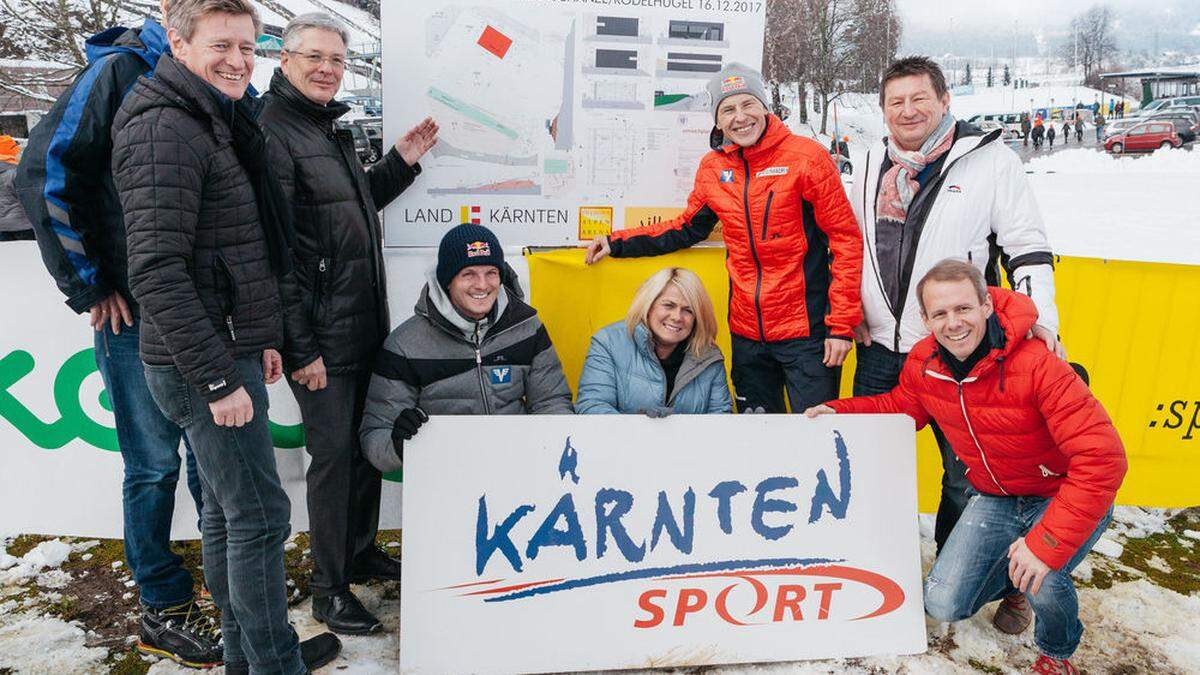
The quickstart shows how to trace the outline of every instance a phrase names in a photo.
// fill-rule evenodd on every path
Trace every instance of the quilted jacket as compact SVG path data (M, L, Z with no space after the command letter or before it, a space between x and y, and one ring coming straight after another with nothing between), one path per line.
M763 137L749 149L725 143L704 156L697 171L694 186L682 215L669 221L615 232L609 237L612 257L637 257L667 253L705 240L718 220L722 221L731 286L729 313L730 331L746 339L767 341L830 336L852 339L853 330L861 320L860 291L862 249L861 235L837 171L828 153L817 142L792 134L778 118L769 114Z
M959 384L942 361L932 334L918 342L906 359L897 387L885 394L832 401L828 404L841 413L904 413L915 419L918 429L935 420L967 468L967 477L978 492L996 495L1052 497L1051 504L1024 539L1032 552L1050 567L1060 569L1087 540L1112 504L1127 468L1124 447L1107 413L1069 364L1048 351L1042 341L1025 337L1038 317L1034 301L1022 294L998 288L989 288L1001 330L988 331L992 349Z
M699 358L687 352L677 374L670 398L666 397L666 375L652 348L648 330L642 324L636 325L632 339L623 320L604 327L594 335L580 377L576 407L578 414L639 413L658 406L671 406L675 413L694 414L731 413L732 405L721 350L714 345Z
M144 362L154 365L175 365L187 381L209 400L221 399L242 384L234 359L282 346L282 319L278 284L267 257L267 247L250 179L235 155L230 128L233 103L166 54L158 62L153 78L140 78L125 99L114 121L113 177L121 199L128 238L130 286L145 319L139 344Z
M571 395L559 359L546 330L533 308L523 302L513 272L505 270L505 283L491 315L477 322L464 318L454 308L431 268L427 274L428 281L414 309L415 314L390 333L379 352L370 383L359 436L365 457L380 471L393 471L402 468L391 439L393 423L402 410L417 406L430 415L572 414Z
M304 308L288 315L288 346L283 355L290 371L302 367L321 356L330 375L369 370L380 345L390 329L382 251L382 227L377 213L414 181L420 167L409 167L393 148L378 164L365 171L355 153L349 132L334 128L334 122L350 109L338 101L323 106L306 99L277 69L265 98L260 122L271 138L272 165L292 206L296 236L295 252L297 285L284 285L285 302Z

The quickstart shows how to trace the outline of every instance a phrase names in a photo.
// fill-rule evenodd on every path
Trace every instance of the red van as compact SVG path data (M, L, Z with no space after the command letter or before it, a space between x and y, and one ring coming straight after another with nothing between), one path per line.
M1125 152L1149 152L1160 148L1171 147L1179 147L1182 143L1173 123L1169 121L1149 121L1132 126L1127 130L1121 133L1115 134L1106 139L1105 148L1109 153L1119 154Z

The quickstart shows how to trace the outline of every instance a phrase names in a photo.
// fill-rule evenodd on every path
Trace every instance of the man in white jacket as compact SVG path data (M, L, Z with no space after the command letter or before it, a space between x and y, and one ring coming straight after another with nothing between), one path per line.
M1053 258L1041 217L1018 156L1003 143L1000 130L985 134L972 125L956 121L949 111L950 94L939 66L926 57L909 57L894 62L884 74L880 97L889 135L867 152L864 171L854 182L851 201L865 240L862 289L864 323L856 330L857 354L854 393L858 397L892 390L908 352L926 333L915 297L916 282L939 260L952 256L968 259L983 271L990 285L999 285L1001 263L1011 286L1033 298L1040 315L1032 333L1053 351L1066 357L1057 337L1058 315L1054 300ZM966 505L968 484L964 469L939 430L934 427L945 469L935 534L939 550Z

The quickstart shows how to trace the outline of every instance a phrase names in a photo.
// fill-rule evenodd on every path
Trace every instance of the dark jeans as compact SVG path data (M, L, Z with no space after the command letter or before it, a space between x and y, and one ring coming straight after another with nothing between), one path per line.
M364 458L359 445L359 431L370 375L370 371L359 374L329 376L326 388L310 392L306 387L290 382L301 411L306 435L306 448L312 460L306 474L307 502L310 525L310 546L314 564L310 588L315 597L327 596L349 589L350 570L355 557L374 545L378 527L382 475Z
M966 477L966 468L934 421L931 426L938 445L944 470L941 485L941 496L935 524L935 542L940 552L964 509L968 499L974 491ZM854 396L869 396L888 392L896 386L907 354L894 352L877 343L867 347L860 343L856 345L857 363L854 380Z
M252 672L289 675L306 672L300 657L297 635L289 623L284 568L284 543L290 532L290 503L278 475L268 421L268 399L260 359L249 357L236 360L254 407L253 421L240 428L216 426L207 402L185 380L174 366L145 366L150 390L162 412L186 430L195 454L204 491L202 557L209 590L221 612L225 663L248 663Z
M95 360L104 382L114 418L124 469L122 493L125 557L140 592L141 601L151 607L160 609L187 602L193 598L193 577L182 565L182 558L170 549L170 537L180 465L179 441L183 438L187 484L196 506L197 518L202 511L202 493L194 457L181 428L165 417L155 404L148 387L139 353L140 318L131 326L122 326L121 334L114 334L108 324L100 331L95 331Z
M761 342L732 335L732 381L735 389L738 412L761 407L768 413L787 413L784 398L785 389L792 413L801 413L809 407L838 398L841 367L829 368L824 365L824 338L804 338L771 342Z
M1026 535L1041 518L1051 499L1042 497L1006 497L980 494L972 497L925 581L924 600L927 614L934 619L947 622L963 620L972 616L984 605L1014 593L1015 589L1008 575L1008 549L1015 540ZM1050 657L1064 659L1071 657L1078 646L1083 630L1078 614L1078 601L1071 573L1093 547L1111 520L1111 508L1087 540L1061 569L1051 571L1044 579L1037 594L1025 593L1035 614L1034 639L1040 651Z

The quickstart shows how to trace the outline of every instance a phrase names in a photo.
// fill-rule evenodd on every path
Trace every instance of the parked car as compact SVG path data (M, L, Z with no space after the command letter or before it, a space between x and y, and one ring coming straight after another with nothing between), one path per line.
M1171 108L1166 112L1157 113L1147 119L1151 121L1163 120L1172 122L1183 143L1192 143L1200 130L1200 114L1195 113L1189 108Z
M350 122L339 122L334 125L338 130L350 134L352 138L355 151L360 161L367 162L371 154L371 145L363 128L357 124Z
M1182 143L1173 123L1167 120L1159 121L1144 121L1129 128L1128 131L1111 136L1105 142L1105 148L1109 153L1118 154L1126 152L1150 152L1161 148L1180 147Z
M371 96L352 96L341 99L339 101L350 106L352 114L359 117L365 116L370 117L380 117L382 114L382 103L381 99Z
M1184 107L1200 107L1200 96L1187 96L1185 97L1175 97L1155 100L1148 104L1138 112L1138 116L1145 117L1153 114Z
M382 123L369 122L360 124L368 139L370 146L370 151L366 162L369 164L379 161L383 155L382 128Z
M1146 121L1139 118L1127 118L1115 119L1107 122L1104 128L1104 138L1106 141L1109 137L1126 132L1133 125Z
M975 125L983 129L982 122L996 122L1003 126L1007 131L1010 138L1022 138L1021 125L1021 113L993 113L991 114L981 114L975 115L967 119L967 122Z
M973 123L986 134L990 133L995 130L1002 130L1002 139L1009 140L1020 140L1022 137L1019 127L1015 130L1009 128L1004 124L998 121L990 120L984 120Z

